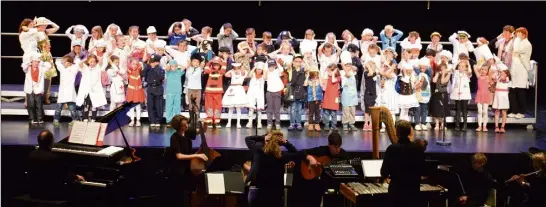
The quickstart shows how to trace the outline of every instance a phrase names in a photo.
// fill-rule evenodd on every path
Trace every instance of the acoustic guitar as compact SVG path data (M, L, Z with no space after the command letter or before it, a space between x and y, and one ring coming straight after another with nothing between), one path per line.
M308 160L303 160L301 163L300 167L301 173L304 179L309 180L310 180L314 179L322 175L323 169L323 165L327 165L331 162L331 158L327 156L321 156L318 157L310 155L317 160L318 165L316 166L310 166Z

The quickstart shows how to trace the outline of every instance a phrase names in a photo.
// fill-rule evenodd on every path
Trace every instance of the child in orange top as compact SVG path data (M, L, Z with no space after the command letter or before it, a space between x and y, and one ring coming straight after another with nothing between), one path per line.
M205 120L209 127L220 128L220 121L222 109L223 85L222 80L223 76L226 72L226 67L225 63L221 58L217 56L212 59L205 68L204 73L209 75L206 85L205 92L205 111L207 116Z

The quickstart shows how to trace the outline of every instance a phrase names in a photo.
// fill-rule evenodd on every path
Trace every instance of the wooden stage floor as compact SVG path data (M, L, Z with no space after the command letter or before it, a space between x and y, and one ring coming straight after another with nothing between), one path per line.
M472 153L476 152L491 153L519 153L526 150L530 147L538 147L546 150L546 140L536 138L536 131L528 130L522 125L507 128L507 133L497 135L489 124L489 132L474 132L475 126L470 124L467 132L460 132L449 129L446 132L446 140L451 141L452 145L448 147L436 145L435 142L441 140L441 133L433 130L416 132L416 138L423 138L429 141L427 153ZM60 127L54 127L50 121L40 126L30 125L26 121L8 120L2 118L1 127L1 137L2 145L37 145L36 137L42 129L47 129L55 133L56 142L69 135L69 128L67 123L62 123ZM174 130L164 127L158 130L151 130L146 122L142 127L124 127L123 130L131 147L146 147L161 148L169 145L170 137ZM255 129L236 129L234 124L231 128L209 129L206 134L209 147L227 150L242 150L246 149L244 137L255 134ZM288 131L284 125L281 130L298 149L305 149L327 144L327 132ZM355 132L340 131L343 137L343 148L350 152L370 152L372 148L372 133L360 130ZM118 130L106 136L104 145L124 146L121 134ZM379 146L381 151L385 150L390 143L386 133L381 133ZM199 138L193 142L194 148L198 148L200 142ZM257 132L262 135L266 130L262 129Z

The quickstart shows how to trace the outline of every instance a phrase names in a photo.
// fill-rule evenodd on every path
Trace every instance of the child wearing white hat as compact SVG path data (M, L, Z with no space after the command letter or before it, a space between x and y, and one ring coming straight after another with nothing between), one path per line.
M227 72L223 75L231 79L231 84L228 88L224 94L222 101L222 106L228 109L228 122L226 128L231 128L231 121L233 113L234 108L237 112L237 128L240 129L241 127L240 123L241 113L241 108L247 106L248 106L248 102L246 93L243 84L248 72L244 70L241 63L234 62L232 63L233 69Z
M420 106L415 108L416 110L414 114L414 118L415 128L417 131L421 130L425 131L429 129L427 129L426 121L428 113L428 106L431 96L431 88L430 83L432 72L430 65L430 59L424 57L419 60L419 68L420 70L418 74L415 86L415 92L417 100Z
M265 96L264 92L265 83L264 74L267 69L267 63L263 62L257 62L252 70L248 73L248 77L252 80L250 80L248 90L246 94L248 99L248 106L249 110L248 117L249 119L246 128L252 128L252 124L254 119L254 113L256 110L257 116L257 128L261 130L262 126L261 120L262 112L265 107Z
M460 54L464 54L469 55L469 52L473 52L474 51L474 47L472 43L469 39L471 36L465 31L458 31L457 33L453 33L449 38L449 40L453 45L453 54L452 63L457 64L459 60L459 56Z
M163 41L165 40L160 40L157 36L157 31L155 27L153 26L149 26L146 30L146 31L148 38L145 42L147 46L146 49L146 50L148 54L155 54L155 43L161 41L165 42Z
M42 124L44 115L43 112L43 103L44 85L45 73L51 69L51 64L48 62L44 62L40 60L41 54L35 52L31 54L28 62L24 62L21 66L25 74L24 93L25 91L27 102L27 110L29 115L29 119L30 123L35 124L37 123Z
M307 58L306 53L311 52L314 61L317 61L316 52L318 44L316 40L314 40L315 34L313 30L309 29L307 29L305 33L305 36L301 43L299 44L300 48L300 53L304 55Z
M72 26L68 28L65 32L65 33L72 41L72 42L76 41L80 41L84 44L81 45L83 49L84 47L85 49L85 43L87 39L89 36L89 32L87 28L85 26L81 25L72 25ZM72 44L71 47L73 46ZM73 31L73 35L72 33Z
M397 90L399 99L398 100L398 106L400 109L400 114L399 119L409 121L409 110L416 107L420 107L414 91L416 78L414 75L414 68L412 64L406 63L401 63L401 73L399 79L396 84L398 88Z
M368 46L372 44L377 44L378 37L377 36L373 36L374 34L374 33L371 29L367 28L365 29L364 29L361 35L360 45L360 49L362 56L364 56L368 54Z
M343 69L344 70L340 71L342 92L341 96L342 112L342 124L345 131L351 130L355 131L358 129L354 126L355 120L356 105L358 105L358 97L356 77L356 67L352 65L352 58L350 52L344 51L341 55L341 60Z
M109 42L110 41L114 40L117 37L115 36L121 35L123 34L120 27L117 25L113 23L106 28L103 39Z

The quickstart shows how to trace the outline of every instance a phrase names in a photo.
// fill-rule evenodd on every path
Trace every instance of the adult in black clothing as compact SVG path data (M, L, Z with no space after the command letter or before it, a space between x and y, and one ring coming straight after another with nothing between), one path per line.
M533 175L526 177L523 175L515 175L511 178L517 181L522 190L528 195L528 199L523 202L523 204L517 206L532 207L540 207L545 206L546 202L546 155L543 151L532 155L532 163L534 171L539 171L537 175Z
M389 202L390 201L393 207L403 206L410 207L422 206L422 202L419 197L420 193L420 183L421 177L424 173L425 169L425 161L423 148L417 144L410 141L409 137L412 136L412 128L410 123L404 120L402 120L397 122L396 131L398 138L398 143L390 145L386 150L385 155L381 169L381 173L382 177L391 179L388 189Z
M69 183L77 181L85 181L84 177L70 173L69 170L70 167L64 159L58 154L51 151L54 139L54 135L48 130L43 130L37 137L39 148L30 153L28 157L28 177L30 185L30 194L32 198L48 200L58 200L66 198L67 192L64 183Z
M465 192L465 194L462 194L459 198L459 206L474 207L483 206L487 200L489 193L489 189L496 187L496 182L489 173L484 167L487 163L487 157L481 153L477 153L472 156L471 160L472 164L472 169L468 173L462 174L462 181Z
M297 167L293 175L293 184L290 193L290 206L307 207L317 207L321 206L322 196L326 190L324 180L319 179L307 180L302 177L299 167ZM347 159L347 154L345 150L341 148L342 142L342 136L337 132L332 132L328 137L328 145L313 148L302 151L302 158L296 161L296 166L301 166L302 161L308 162L312 166L320 165L314 157L328 156L333 160L343 160Z
M283 138L283 134L279 132L272 132L264 136L250 136L245 138L245 141L249 149L254 152L250 172L247 178L247 183L250 182L250 185L248 198L250 207L279 207L283 206L284 180L285 164L292 160L296 157L297 149L289 142ZM282 152L280 147L284 146L289 152Z
M184 206L182 207L190 206L191 191L194 190L195 184L190 171L190 160L196 158L205 160L208 160L207 156L203 154L194 154L192 147L192 142L196 137L197 133L195 128L188 129L188 124L189 120L185 117L181 115L175 115L171 122L171 127L177 131L171 136L170 143L170 150L169 155L174 159L169 162L171 175L170 177L172 186L171 191L174 195L170 198L175 199L172 203L177 203L177 206ZM206 126L202 128L206 130Z

